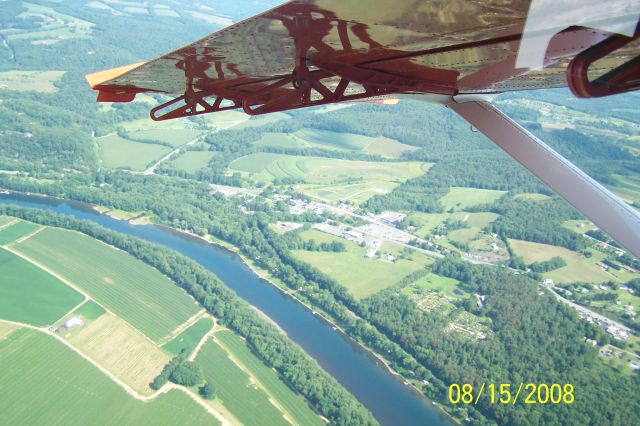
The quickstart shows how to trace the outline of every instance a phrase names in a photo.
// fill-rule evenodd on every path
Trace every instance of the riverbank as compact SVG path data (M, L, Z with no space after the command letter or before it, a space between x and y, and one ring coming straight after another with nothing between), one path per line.
M247 268L259 278L292 299L331 327L357 346L371 358L376 364L381 363L385 370L414 393L425 401L433 406L453 423L460 424L464 419L457 417L445 410L442 403L431 399L424 395L411 379L405 377L394 369L386 359L380 354L360 341L349 335L340 325L336 323L322 310L297 297L294 290L290 289L283 284L277 283L277 279L273 278L269 272L258 266L249 258L244 255L237 246L209 234L202 236L189 231L175 228L162 224L155 223L146 215L148 221L144 224L153 225L180 234L191 237L228 251L236 255ZM287 334L273 319L256 307L252 306L260 315L274 325L285 335ZM135 218L127 221L134 225L139 225ZM104 214L96 209L97 213Z

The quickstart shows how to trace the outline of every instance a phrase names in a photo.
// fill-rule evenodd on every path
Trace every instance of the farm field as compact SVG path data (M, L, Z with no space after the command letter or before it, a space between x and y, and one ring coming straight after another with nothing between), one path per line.
M53 93L58 90L54 85L65 73L65 71L6 71L0 73L0 91L4 90L17 91L31 91L43 93Z
M23 237L34 231L39 230L37 229L42 228L38 225L23 221L19 221L0 229L0 245L6 245L15 241L22 237Z
M48 45L57 43L61 40L87 38L91 38L93 23L68 15L58 12L50 7L27 2L21 2L28 9L18 16L24 20L36 24L38 28L25 30L12 28L0 31L8 41L25 40L29 41L35 45Z
M550 197L546 195L542 194L534 193L520 193L522 194L517 194L512 198L519 199L523 199L537 201L542 201L550 199Z
M183 145L203 135L203 132L195 130L185 129L174 129L168 128L166 129L142 130L131 132L126 135L128 139L136 141L161 142L167 143L175 147Z
M393 182L399 184L409 179L422 175L428 170L421 162L393 162L386 163L344 160L313 157L294 156L266 153L256 153L237 159L230 164L230 170L242 172L254 180L267 183L279 178L290 178L311 183L338 183L352 180Z
M88 300L77 309L73 313L74 316L79 316L87 320L96 320L102 315L106 313L105 309L93 301L92 300Z
M134 171L141 171L154 161L159 159L172 150L169 147L155 144L137 142L125 139L117 135L111 135L95 139L99 149L99 156L102 161L103 166L107 168L119 168L130 169Z
M12 222L16 221L16 219L12 217L6 216L0 216L0 227L4 227L6 225L11 223Z
M441 276L430 272L428 275L419 279L413 283L413 285L427 291L433 291L441 293L452 298L457 298L464 294L458 287L459 282L457 280Z
M84 296L72 289L56 278L21 258L3 249L0 249L0 318L12 321L30 324L37 326L45 326L53 323L84 300Z
M80 233L57 229L48 228L14 247L14 249L44 265L84 290L95 300L129 323L152 340L157 341L169 334L199 310L195 302L186 293L158 271L126 253Z
M227 352L210 338L202 347L195 360L202 368L206 380L216 388L216 396L231 413L241 422L246 425L288 425L281 412L270 402L268 396L256 386L253 379L235 363L230 359Z
M492 213L471 213L459 212L451 215L450 220L453 221L461 221L467 223L470 227L452 231L448 233L448 238L463 243L469 243L477 238L484 228L497 219L499 215Z
M539 262L548 260L555 256L563 258L566 262L567 266L543 274L544 278L549 278L559 283L580 281L594 283L599 283L611 280L620 282L625 280L624 278L620 279L614 275L604 271L596 264L605 257L601 252L593 251L592 258L587 258L580 254L562 247L510 239L509 243L517 255L522 256L527 264L534 262Z
M180 354L183 350L187 350L188 353L191 353L204 336L210 331L214 325L213 319L209 317L205 317L200 319L195 323L171 340L162 346L165 351L174 356Z
M207 166L210 160L214 157L219 154L215 152L207 151L187 151L182 154L176 159L170 162L176 169L183 170L189 173L193 173Z
M303 398L295 393L280 379L275 371L265 366L263 362L254 355L243 340L238 336L227 330L222 330L215 333L216 340L246 368L251 372L251 373L284 410L289 418L299 425L314 425L321 426L325 423L311 409Z
M419 236L423 237L429 233L434 229L446 221L450 214L446 213L431 213L415 212L410 214L407 218L407 220L413 220L417 225L416 229L413 233Z
M8 337L0 342L0 389L12 391L2 393L0 408L3 424L53 424L76 425L99 424L219 424L215 418L181 391L172 390L147 403L136 400L87 361L51 337L33 330L20 329L12 332Z
M334 203L347 201L358 205L365 202L376 195L389 193L400 184L392 181L366 180L365 182L357 183L321 185L309 184L311 185L299 185L299 189L304 193L308 195L325 201L330 203Z
M367 154L378 155L388 158L399 158L402 153L408 151L415 150L416 148L385 137L372 137L348 133L341 133L324 130L306 128L290 133L267 133L253 145L260 147L289 148L317 148L341 151L361 152Z
M377 258L369 259L365 257L365 249L354 244L347 246L347 252L313 252L301 250L291 251L297 259L306 262L335 279L349 290L354 297L361 299L393 285L409 274L418 270L431 263L431 259L420 253L412 253L411 259L398 259L394 263ZM382 251L389 251L389 247L383 247Z
M153 391L148 387L150 382L158 375L169 360L169 356L128 324L111 314L108 313L77 329L71 331L67 339L75 347L141 394L149 394Z
M440 201L446 210L452 209L456 211L464 210L465 208L481 204L494 202L505 194L506 194L506 191L501 191L481 189L472 188L452 187L447 195L441 198Z

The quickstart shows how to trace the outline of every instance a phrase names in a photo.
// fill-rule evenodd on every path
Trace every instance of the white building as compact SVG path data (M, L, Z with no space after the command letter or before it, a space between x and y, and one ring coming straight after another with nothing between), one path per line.
M83 326L84 323L82 319L76 316L68 320L64 323L64 327L67 329L77 328Z

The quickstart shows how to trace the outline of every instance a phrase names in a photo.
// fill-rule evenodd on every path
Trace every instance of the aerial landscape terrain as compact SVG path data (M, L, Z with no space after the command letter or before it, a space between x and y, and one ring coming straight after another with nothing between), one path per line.
M169 99L160 95L139 95L132 104L98 104L83 78L86 73L149 59L280 3L273 1L98 0L6 0L0 4L0 424L184 424L257 425L390 424L397 395L433 414L436 424L520 425L537 424L632 425L640 412L640 261L447 108L405 99L395 106L363 103L329 106L251 117L238 110L162 122L150 121L147 110ZM577 100L565 89L499 95L495 104L636 209L640 209L640 94L632 93L596 100ZM241 277L228 274L233 259L261 282L362 353L371 367L401 388L402 394L343 378L338 359L330 361L286 323L251 301L252 288L239 291ZM573 384L576 396L573 404L451 404L447 397L450 384L517 383ZM226 256L210 260L191 247L214 247ZM183 251L169 245L178 236L185 239ZM430 424L412 413L411 424Z

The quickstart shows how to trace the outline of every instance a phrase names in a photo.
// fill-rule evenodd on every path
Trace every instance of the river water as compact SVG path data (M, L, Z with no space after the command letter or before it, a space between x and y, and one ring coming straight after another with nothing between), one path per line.
M240 297L266 314L296 343L302 348L370 410L382 425L450 425L450 421L428 401L388 371L381 363L355 343L299 303L256 275L237 255L223 248L209 244L200 239L179 233L166 228L152 225L134 225L98 213L86 204L44 197L19 194L0 194L0 203L11 204L53 211L74 216L80 219L90 220L112 230L124 233L170 248L194 260L215 274Z

